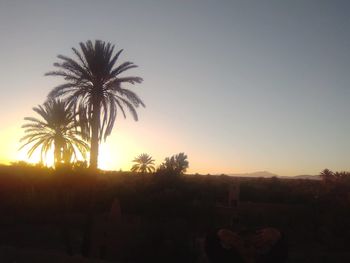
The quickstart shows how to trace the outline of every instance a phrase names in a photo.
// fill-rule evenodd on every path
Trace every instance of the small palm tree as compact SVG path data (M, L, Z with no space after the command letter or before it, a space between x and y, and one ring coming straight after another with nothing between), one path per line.
M333 179L334 177L334 173L330 170L326 168L326 170L325 168L322 172L321 170L320 176L324 181L328 181Z
M86 158L86 152L89 151L89 147L87 143L81 139L81 133L77 128L74 114L71 108L67 103L60 100L50 100L41 105L32 109L40 115L41 119L30 117L23 118L28 122L21 127L25 129L26 135L21 138L21 142L25 143L19 148L21 149L28 145L31 146L28 152L29 159L37 149L41 148L41 161L46 157L50 149L54 147L54 158L55 166L63 162L68 163L73 159L77 159L77 152L80 152L83 158Z
M180 153L174 156L175 160L176 168L179 174L181 174L185 173L188 167L189 167L189 163L187 159L187 155L183 153Z
M349 172L343 171L337 172L339 171L333 173L335 179L339 181L344 179L349 178L350 174Z
M135 120L139 119L135 108L141 106L145 107L144 102L132 91L121 86L126 83L133 84L142 82L142 78L133 76L127 77L120 77L122 73L137 66L131 62L125 62L116 67L117 62L122 50L113 55L114 45L98 40L93 44L90 40L85 43L80 43L81 52L74 48L71 48L77 57L74 59L60 55L57 57L62 61L53 65L59 69L45 74L47 75L63 77L66 83L56 87L49 94L49 98L65 97L69 104L73 106L73 111L80 111L80 119L84 121L87 125L83 128L87 135L84 139L89 139L91 144L90 161L90 167L94 169L98 167L98 157L99 143L103 137L104 141L111 134L117 114L120 111L126 118L125 108L129 110Z
M187 159L187 155L186 155L183 153L179 153L179 154L169 157L165 158L164 162L160 165L159 170L161 172L163 171L167 173L172 173L178 175L185 173L188 167L189 167L189 163Z
M136 163L132 166L131 171L135 172L148 173L146 172L150 173L155 171L154 162L155 160L149 155L145 153L141 154L132 161Z

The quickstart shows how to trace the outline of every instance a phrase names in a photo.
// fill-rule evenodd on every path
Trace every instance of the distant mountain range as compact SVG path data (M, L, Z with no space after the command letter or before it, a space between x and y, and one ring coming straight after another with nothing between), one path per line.
M316 180L320 180L320 177L317 175L306 175L288 176L282 176L268 172L269 171L260 171L251 173L233 174L228 174L229 176L242 177L264 178L269 178L273 177L289 179L303 179Z
M299 176L294 176L289 178L298 179L302 179L317 180L321 180L321 177L318 175L297 175Z
M268 178L275 177L279 177L279 175L275 174L265 171L259 171L257 172L250 173L234 174L228 174L229 176L242 177L259 177Z

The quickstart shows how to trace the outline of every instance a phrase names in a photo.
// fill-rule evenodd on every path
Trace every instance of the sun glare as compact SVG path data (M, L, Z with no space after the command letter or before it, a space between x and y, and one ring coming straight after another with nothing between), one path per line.
M32 155L29 159L29 157L27 153L30 147L28 146L17 152L17 156L16 157L17 161L24 161L28 163L33 163L31 164L40 163L41 161L41 155L40 157L41 152L40 149L36 150ZM43 161L43 164L50 167L54 165L54 159L53 150L50 150L42 161Z
M112 145L114 144L109 145L109 144L102 143L99 147L99 168L105 170L115 170L124 169L129 166L121 164L124 162L126 163L126 160L122 160L120 152L120 144L118 148ZM29 159L27 153L30 147L29 146L22 149L15 154L15 161L24 161L28 163L35 164L41 162L40 152L40 148L35 151ZM52 167L54 164L54 158L53 149L51 149L44 158L43 163L47 166ZM89 160L89 153L86 159ZM78 159L81 159L81 156L79 154ZM126 153L122 154L125 155Z
M99 168L105 170L109 170L116 169L120 164L119 156L118 152L114 150L112 152L111 146L107 144L101 144L99 148Z

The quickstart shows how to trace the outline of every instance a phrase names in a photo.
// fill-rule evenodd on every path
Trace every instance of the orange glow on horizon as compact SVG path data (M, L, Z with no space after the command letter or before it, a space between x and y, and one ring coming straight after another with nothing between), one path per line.
M107 144L101 144L99 148L98 165L100 169L105 170L112 170L116 167L120 166L120 158L119 160L120 153L116 150L112 150L111 146Z
M39 148L34 152L30 158L29 157L27 153L27 152L30 147L26 147L21 150L17 152L16 159L16 161L24 161L28 163L34 164L42 162L41 161L41 155L40 157L41 152L40 151L41 149ZM55 164L54 163L53 149L51 149L42 161L43 161L43 164L49 167L51 167Z
M238 156L232 156L232 161L228 161L219 156L213 157L207 152L202 149L189 149L185 142L179 138L167 130L157 129L151 126L150 128L144 126L135 128L136 124L132 123L125 123L124 130L118 129L108 138L106 142L101 142L99 150L99 168L103 170L130 171L133 164L133 159L141 153L149 153L155 160L155 166L156 168L163 162L164 158L180 152L184 152L188 155L189 165L188 174L223 174L246 173L267 170L274 173L284 175L294 175L289 171L275 171L267 167L246 162L244 157ZM0 131L1 144L0 153L0 164L11 164L11 162L22 161L34 164L40 162L40 148L29 158L27 154L28 147L18 151L21 144L19 140L24 134L19 125L8 125L7 128ZM53 166L53 152L51 151L43 162L48 166ZM159 134L169 134L166 136L159 136ZM86 159L89 160L89 154ZM156 141L157 144L151 143ZM132 127L125 127L129 125Z
M163 162L164 158L180 152L176 149L183 149L181 142L175 142L174 140L168 141L163 137L159 138L159 145L155 146L147 145L147 140L137 140L136 134L126 134L126 131L120 130L111 135L106 142L101 142L99 150L99 168L105 170L118 170L129 171L133 164L132 160L141 153L149 153L155 160L156 167ZM0 163L7 164L18 161L23 161L34 164L40 162L40 148L29 158L27 154L28 147L18 150L21 145L19 141L23 135L23 131L17 126L10 126L6 129L0 131L1 144L0 153ZM204 162L202 158L207 156L199 155L195 152L184 150L188 157L190 166L186 173L191 174L197 173L204 174L235 173L241 167L238 167L233 171L226 165L218 160L212 160L212 163ZM53 166L54 161L53 150L50 150L43 163L48 166ZM145 128L141 128L142 132L145 133ZM156 136L153 130L151 136ZM89 160L89 153L86 159Z

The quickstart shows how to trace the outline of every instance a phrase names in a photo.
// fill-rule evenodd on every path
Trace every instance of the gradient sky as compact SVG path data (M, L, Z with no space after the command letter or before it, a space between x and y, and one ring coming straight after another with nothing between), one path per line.
M139 65L139 69L131 70L129 74L144 77L144 83L131 88L137 92L147 105L146 109L139 110L140 121L134 123L131 118L117 120L113 133L102 146L101 163L102 168L129 170L133 157L143 152L151 154L158 164L167 156L180 152L187 153L190 164L189 172L210 173L233 173L265 170L282 175L315 174L326 167L335 170L350 170L350 1L295 0L285 1L186 0L94 1L80 0L58 1L0 0L0 75L0 113L0 162L24 158L25 153L17 151L22 131L23 117L35 115L31 108L43 102L51 88L63 81L58 78L44 77L44 73L51 70L58 54L73 56L71 47L78 47L78 42L99 39L111 42L124 49L121 61L129 60Z

